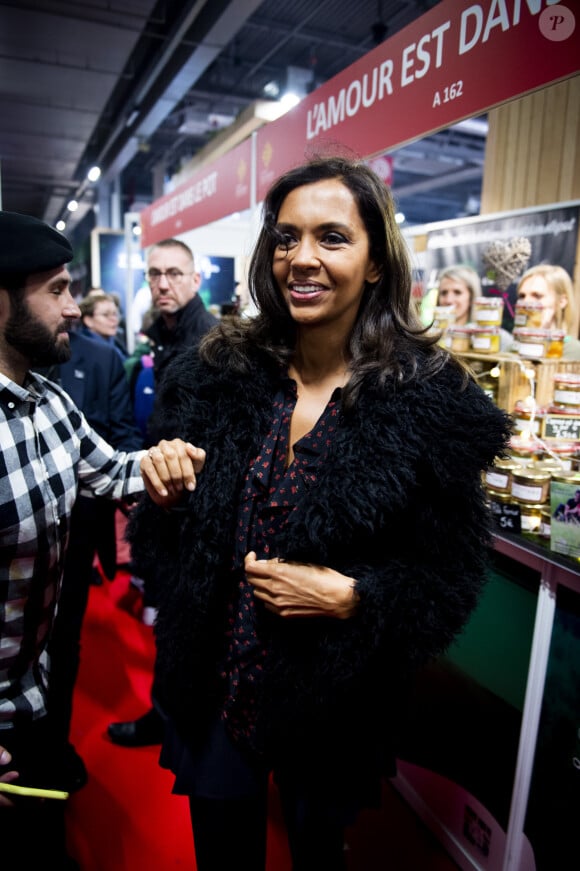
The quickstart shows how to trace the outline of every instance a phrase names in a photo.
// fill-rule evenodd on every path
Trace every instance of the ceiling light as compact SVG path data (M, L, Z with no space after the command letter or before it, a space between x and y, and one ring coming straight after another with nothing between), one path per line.
M275 99L279 96L280 92L280 86L278 82L274 80L271 80L264 86L263 91L264 96Z
M56 229L61 232L63 232L66 226L66 225L65 221L61 219L56 224Z
M96 182L100 177L101 173L101 169L97 166L92 166L89 170L87 174L87 179L91 182Z
M279 102L284 109L288 111L296 106L300 101L300 97L296 94L292 92L287 92L280 98Z
M73 199L69 201L67 205L67 209L71 212L75 212L78 208L78 204L77 200Z
M404 213L398 211L395 215L395 220L397 224L401 224L405 222L406 218Z

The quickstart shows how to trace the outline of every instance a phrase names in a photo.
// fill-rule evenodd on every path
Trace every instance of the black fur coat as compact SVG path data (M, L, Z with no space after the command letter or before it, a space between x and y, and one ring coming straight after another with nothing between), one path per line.
M480 474L505 447L510 421L471 379L463 388L464 373L450 362L435 377L378 385L370 378L354 411L342 412L327 459L317 471L317 479L291 514L284 534L276 543L277 557L329 566L355 579L360 601L357 615L347 620L320 618L283 619L263 611L261 627L270 651L261 691L259 730L274 759L313 772L342 771L341 782L350 785L393 760L388 743L400 688L417 668L445 650L464 625L477 600L485 577L490 525ZM137 568L144 576L156 579L159 603L155 695L185 739L195 744L216 702L214 672L223 651L225 606L232 587L232 547L239 492L250 459L255 455L269 426L273 399L280 384L279 367L256 354L249 374L244 376L206 366L191 352L180 357L166 373L155 416L159 436L179 436L207 450L207 459L194 493L186 496L182 507L166 513L146 498L135 512L130 531Z

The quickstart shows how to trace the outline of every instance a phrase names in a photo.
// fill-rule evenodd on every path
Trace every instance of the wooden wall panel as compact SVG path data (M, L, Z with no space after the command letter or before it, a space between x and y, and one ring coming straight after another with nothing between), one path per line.
M482 189L480 215L580 199L580 75L548 87L492 110L488 114L489 124ZM580 312L580 234L579 230L574 273L577 307Z

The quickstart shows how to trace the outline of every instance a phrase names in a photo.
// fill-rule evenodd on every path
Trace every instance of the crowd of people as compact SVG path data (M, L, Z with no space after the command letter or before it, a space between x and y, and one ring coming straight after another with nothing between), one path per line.
M151 295L151 314L133 354L122 341L120 301L100 287L77 302L71 294L71 246L64 236L35 218L0 211L0 506L0 815L12 814L1 855L25 868L53 859L61 870L76 867L65 848L63 803L19 796L19 785L73 793L90 777L69 738L82 626L96 561L105 577L114 578L117 569L114 513L120 505L127 515L132 568L143 582L144 604L155 613L156 656L150 708L134 721L108 724L109 740L128 747L160 744L160 765L174 773L174 793L188 796L197 869L209 871L232 867L263 871L265 864L268 783L272 774L279 791L294 871L345 870L344 831L363 808L379 804L381 780L396 773L397 715L412 676L447 648L469 619L485 583L491 521L480 473L507 449L511 419L490 400L467 369L421 321L412 296L412 267L389 189L363 161L334 157L312 159L277 178L268 192L247 278L254 313L216 318L203 305L193 251L179 238L156 242L147 252L146 276ZM535 267L522 276L516 293L551 300L554 323L572 323L573 299L557 289L557 269ZM456 305L456 323L464 323L481 288L476 270L461 266L440 274L439 303ZM138 373L150 367L155 399L144 427L136 424L135 393Z

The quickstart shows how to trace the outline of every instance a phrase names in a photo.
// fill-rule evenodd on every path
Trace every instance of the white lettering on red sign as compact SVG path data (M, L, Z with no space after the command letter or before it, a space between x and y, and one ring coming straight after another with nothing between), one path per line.
M174 194L153 209L151 215L151 226L154 226L213 196L217 193L217 181L218 173L214 171L208 175Z

